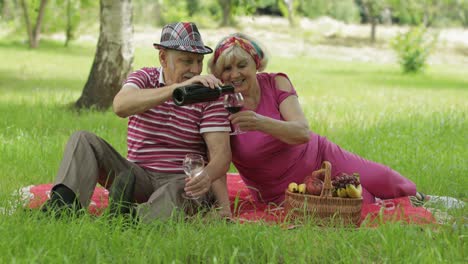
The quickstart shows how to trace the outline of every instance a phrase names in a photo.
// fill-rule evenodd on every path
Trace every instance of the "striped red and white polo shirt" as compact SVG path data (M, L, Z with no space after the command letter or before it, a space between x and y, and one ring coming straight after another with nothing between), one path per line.
M160 105L141 113L129 117L127 141L128 152L127 159L148 170L165 173L183 173L182 162L186 153L193 153L202 154L206 159L207 149L202 134L208 132L230 132L230 124L228 118L228 113L223 106L222 99L208 103L201 103L184 106L177 106L171 99ZM131 73L124 83L134 86L140 89L156 89L163 86L162 68L146 67Z

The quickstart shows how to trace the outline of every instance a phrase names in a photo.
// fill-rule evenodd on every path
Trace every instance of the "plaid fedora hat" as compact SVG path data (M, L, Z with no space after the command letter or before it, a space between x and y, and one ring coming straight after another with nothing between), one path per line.
M189 52L193 53L204 54L212 53L214 51L209 47L204 45L200 34L197 27L194 23L190 22L179 22L166 25L163 27L161 37L160 44L154 43L153 46L157 49L164 48L176 50Z

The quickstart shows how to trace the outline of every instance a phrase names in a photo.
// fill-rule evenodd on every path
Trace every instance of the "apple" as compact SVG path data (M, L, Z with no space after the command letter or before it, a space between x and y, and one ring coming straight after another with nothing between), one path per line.
M304 180L304 182L306 185L307 194L308 193L314 195L320 195L323 187L323 181L317 177L309 176Z

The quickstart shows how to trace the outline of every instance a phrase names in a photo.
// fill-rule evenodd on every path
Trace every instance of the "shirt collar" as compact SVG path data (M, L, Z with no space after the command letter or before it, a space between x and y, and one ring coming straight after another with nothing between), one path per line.
M163 67L160 67L160 72L158 82L161 86L164 86L165 84L163 73Z

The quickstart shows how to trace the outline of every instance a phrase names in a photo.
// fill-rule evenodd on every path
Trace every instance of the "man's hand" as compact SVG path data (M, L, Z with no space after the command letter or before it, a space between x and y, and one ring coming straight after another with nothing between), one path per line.
M189 177L185 178L186 184L184 190L188 196L196 198L201 196L208 192L211 186L211 179L205 169L200 174L194 177L190 178Z
M222 82L212 74L208 74L210 75L198 75L194 76L188 80L181 83L183 86L191 84L201 83L203 85L207 87L214 88L218 87L218 86L222 85Z

